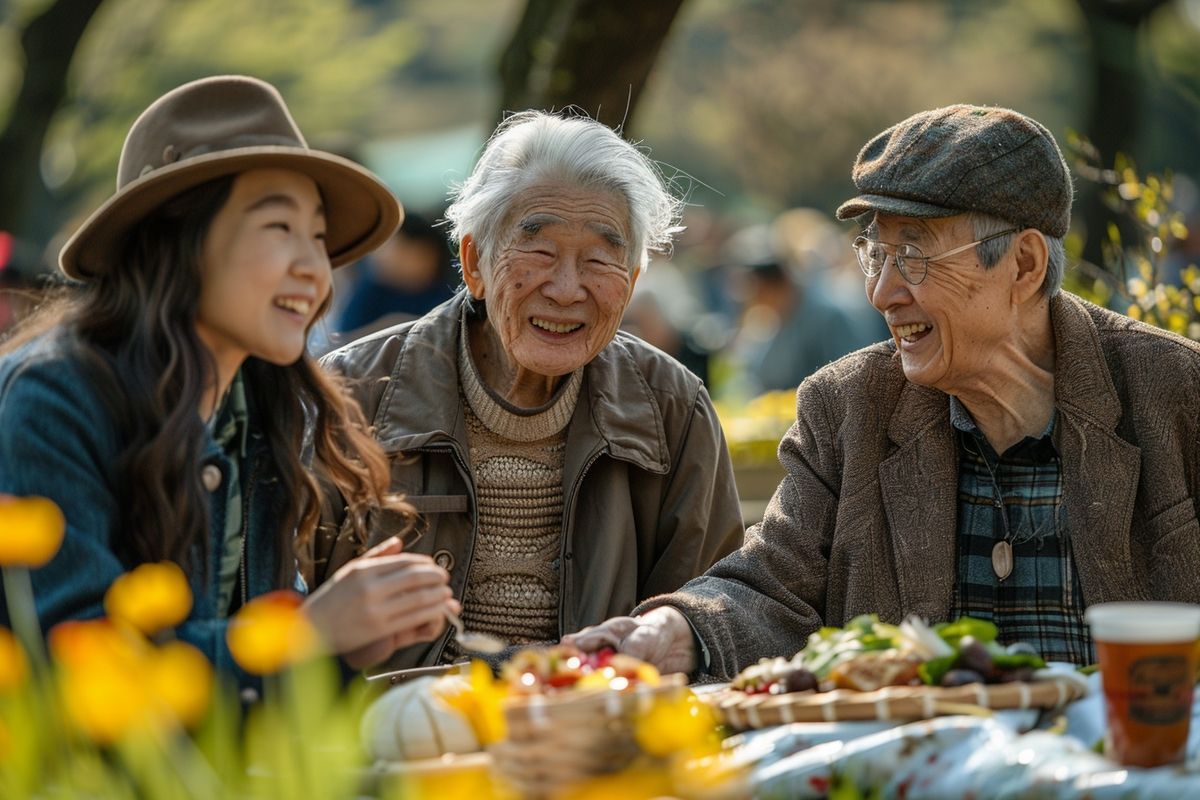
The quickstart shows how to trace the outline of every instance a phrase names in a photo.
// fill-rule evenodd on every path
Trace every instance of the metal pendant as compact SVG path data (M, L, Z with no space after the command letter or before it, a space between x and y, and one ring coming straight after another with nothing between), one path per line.
M1001 540L994 545L991 556L991 560L994 572L998 579L1002 581L1010 575L1013 569L1013 552L1011 544L1006 540Z

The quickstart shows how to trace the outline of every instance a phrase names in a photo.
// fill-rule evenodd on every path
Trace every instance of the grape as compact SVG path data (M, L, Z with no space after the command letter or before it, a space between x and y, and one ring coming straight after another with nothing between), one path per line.
M796 668L784 674L781 681L785 692L797 692L813 690L817 689L817 680L815 675L810 671L804 668Z
M978 672L970 669L955 669L947 672L942 678L941 685L945 687L953 687L965 685L973 683L984 683L984 676Z
M961 668L973 671L983 676L991 675L994 670L992 657L984 644L970 636L964 636L959 643L959 658L957 663Z

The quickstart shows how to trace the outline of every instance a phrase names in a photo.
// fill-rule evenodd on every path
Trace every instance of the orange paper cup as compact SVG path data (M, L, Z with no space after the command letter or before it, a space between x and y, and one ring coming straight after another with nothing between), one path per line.
M1182 761L1185 756L1197 664L1197 642L1200 638L1200 606L1174 603L1132 602L1098 604L1087 609L1085 617L1090 625L1099 660L1107 717L1106 754L1123 765L1150 767Z

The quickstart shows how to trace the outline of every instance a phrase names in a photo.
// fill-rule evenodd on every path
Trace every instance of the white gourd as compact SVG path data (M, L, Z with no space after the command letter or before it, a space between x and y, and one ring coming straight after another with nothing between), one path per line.
M362 719L360 734L365 748L372 759L392 761L435 758L448 753L469 753L479 751L481 747L467 719L435 698L433 685L439 681L464 681L459 675L434 678L429 676L411 680L391 688L377 699L367 710Z

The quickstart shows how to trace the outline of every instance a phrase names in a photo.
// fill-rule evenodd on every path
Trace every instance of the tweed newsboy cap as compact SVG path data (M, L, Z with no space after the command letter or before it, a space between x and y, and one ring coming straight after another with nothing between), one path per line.
M840 205L836 216L844 221L874 211L921 218L944 217L972 211L991 215L1062 238L1069 231L1072 185L1065 160L1054 138L1044 126L1023 114L1004 108L955 105L916 114L877 135L861 149L851 175L860 195Z

